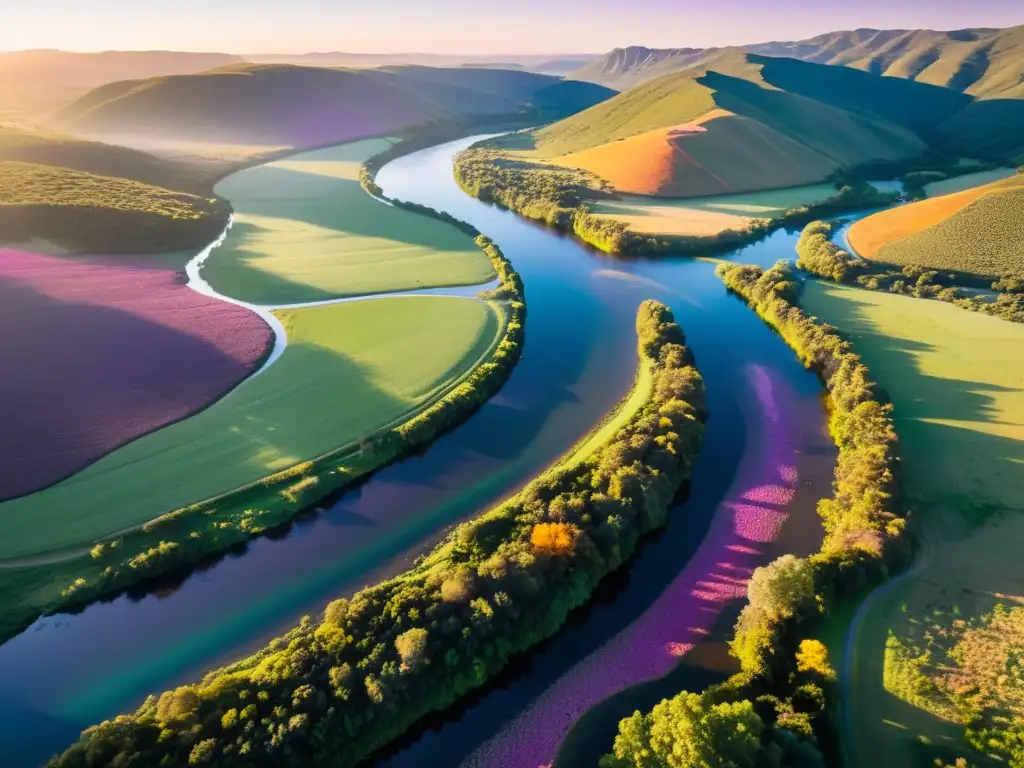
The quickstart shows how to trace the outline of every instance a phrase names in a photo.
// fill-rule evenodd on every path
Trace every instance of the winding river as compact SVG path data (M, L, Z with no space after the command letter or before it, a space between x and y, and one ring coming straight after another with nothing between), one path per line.
M559 766L591 765L609 748L617 719L687 686L700 686L728 671L720 642L751 569L784 551L806 553L817 549L821 534L813 505L830 490L834 451L826 433L821 386L783 342L738 300L726 293L709 263L695 260L618 261L462 194L451 177L452 155L475 140L464 139L403 157L382 169L377 181L389 196L432 206L471 223L498 243L525 280L528 305L527 337L522 358L502 391L463 425L418 455L390 467L274 536L264 537L177 580L91 606L78 614L46 617L0 647L0 750L6 766L33 766L74 740L81 728L137 706L146 695L185 682L256 648L329 600L403 568L451 525L507 496L573 445L628 391L636 369L634 315L641 300L656 297L674 308L707 382L711 417L689 497L673 511L671 523L557 638L515 663L508 673L460 707L421 728L379 760L388 766L493 766L531 768L554 759L560 747ZM726 258L765 265L792 256L796 234L781 231Z

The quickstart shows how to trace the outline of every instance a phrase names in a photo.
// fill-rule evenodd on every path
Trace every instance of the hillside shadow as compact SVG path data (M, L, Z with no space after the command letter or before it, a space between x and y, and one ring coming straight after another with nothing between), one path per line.
M17 325L6 323L0 337L0 357L4 362L3 382L0 386L0 452L5 458L5 470L0 476L0 501L33 492L66 478L126 443L189 415L217 400L251 372L251 368L209 341L123 309L55 298L9 275L0 281L0 305L18 319ZM161 293L139 296L140 300L154 301L168 298Z
M914 355L935 352L934 345L891 337L855 302L830 297L829 322L839 327L843 336L849 340L879 381L879 395L893 402L895 423L899 437L906 489L914 497L955 507L969 521L990 514L1000 507L1019 507L1019 488L1024 487L1024 441L992 433L996 430L1024 429L1024 422L1006 422L995 400L998 394L1019 392L1015 388L970 378L971 371L965 369L963 379L927 374Z

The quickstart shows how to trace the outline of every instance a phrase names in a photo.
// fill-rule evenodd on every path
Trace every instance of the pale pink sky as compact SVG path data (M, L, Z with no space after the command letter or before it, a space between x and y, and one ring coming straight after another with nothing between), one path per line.
M826 31L859 27L952 29L973 26L1010 26L1024 23L1024 0L695 0L286 0L0 0L0 50L59 48L68 50L167 49L239 53L324 51L375 52L512 53L598 52L633 43L659 47L729 45L777 39L798 39Z

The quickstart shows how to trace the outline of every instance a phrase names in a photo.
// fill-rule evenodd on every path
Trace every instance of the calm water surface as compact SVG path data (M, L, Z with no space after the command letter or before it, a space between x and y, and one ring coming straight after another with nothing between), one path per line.
M524 278L528 302L527 337L522 358L503 390L463 425L419 455L392 466L275 538L264 538L165 587L95 605L78 614L46 617L0 647L0 750L6 766L33 766L73 741L81 728L136 707L146 695L198 678L206 671L255 649L325 603L404 567L451 525L507 496L574 444L627 392L636 369L634 318L639 302L656 297L674 308L708 384L711 419L689 499L675 511L669 529L645 547L631 569L606 586L605 600L576 616L572 627L521 663L457 714L456 722L435 721L383 759L391 766L455 766L522 710L566 669L637 618L682 568L703 538L715 509L731 483L745 447L740 404L752 396L744 372L752 363L786 384L800 401L802 448L808 456L828 454L818 382L798 365L789 349L740 302L725 293L710 264L692 260L626 261L596 254L581 245L465 196L451 179L452 154L473 142L471 138L422 151L387 165L377 179L388 195L425 204L462 218L496 240ZM796 233L781 232L727 256L732 260L767 265L792 256ZM815 472L792 502L810 526L813 498L828 492L829 472ZM664 690L699 684L707 672L680 667ZM617 719L617 710L602 715L611 722Z

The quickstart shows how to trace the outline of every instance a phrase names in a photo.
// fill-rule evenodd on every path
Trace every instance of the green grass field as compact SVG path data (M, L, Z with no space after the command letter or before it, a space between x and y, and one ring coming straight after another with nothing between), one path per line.
M905 701L883 686L884 643L890 630L904 638L920 623L975 617L990 609L996 595L1024 600L1024 576L1019 569L1019 543L1024 532L1024 393L1024 326L961 310L948 304L812 281L807 284L801 302L808 311L846 332L895 406L895 422L899 438L904 491L924 540L921 570L898 584L873 603L855 640L851 710L853 718L852 765L856 768L890 768L929 764L936 756L948 760L967 751L961 742L962 727Z
M0 559L29 556L82 545L200 500L210 498L359 439L414 412L469 371L489 352L500 330L499 314L491 304L479 300L447 297L403 297L278 312L291 340L283 356L270 368L205 411L123 447L68 480L34 494L0 505Z
M639 196L625 196L620 200L595 202L592 207L596 216L621 221L635 231L652 234L711 235L730 228L741 229L756 218L774 218L793 208L822 201L836 195L837 189L832 184L817 184L790 188L738 194L679 199L661 199Z
M234 226L221 250L205 265L203 275L221 293L249 302L272 305L429 287L473 285L487 282L496 276L487 258L467 235L448 224L423 215L383 205L363 192L358 180L361 163L390 145L386 139L373 139L301 154L234 174L215 186L218 194L230 200L236 212Z
M934 197L959 192L964 190L1002 180L1011 177L1016 173L1016 169L1007 167L963 175L926 184L924 188L928 197Z

